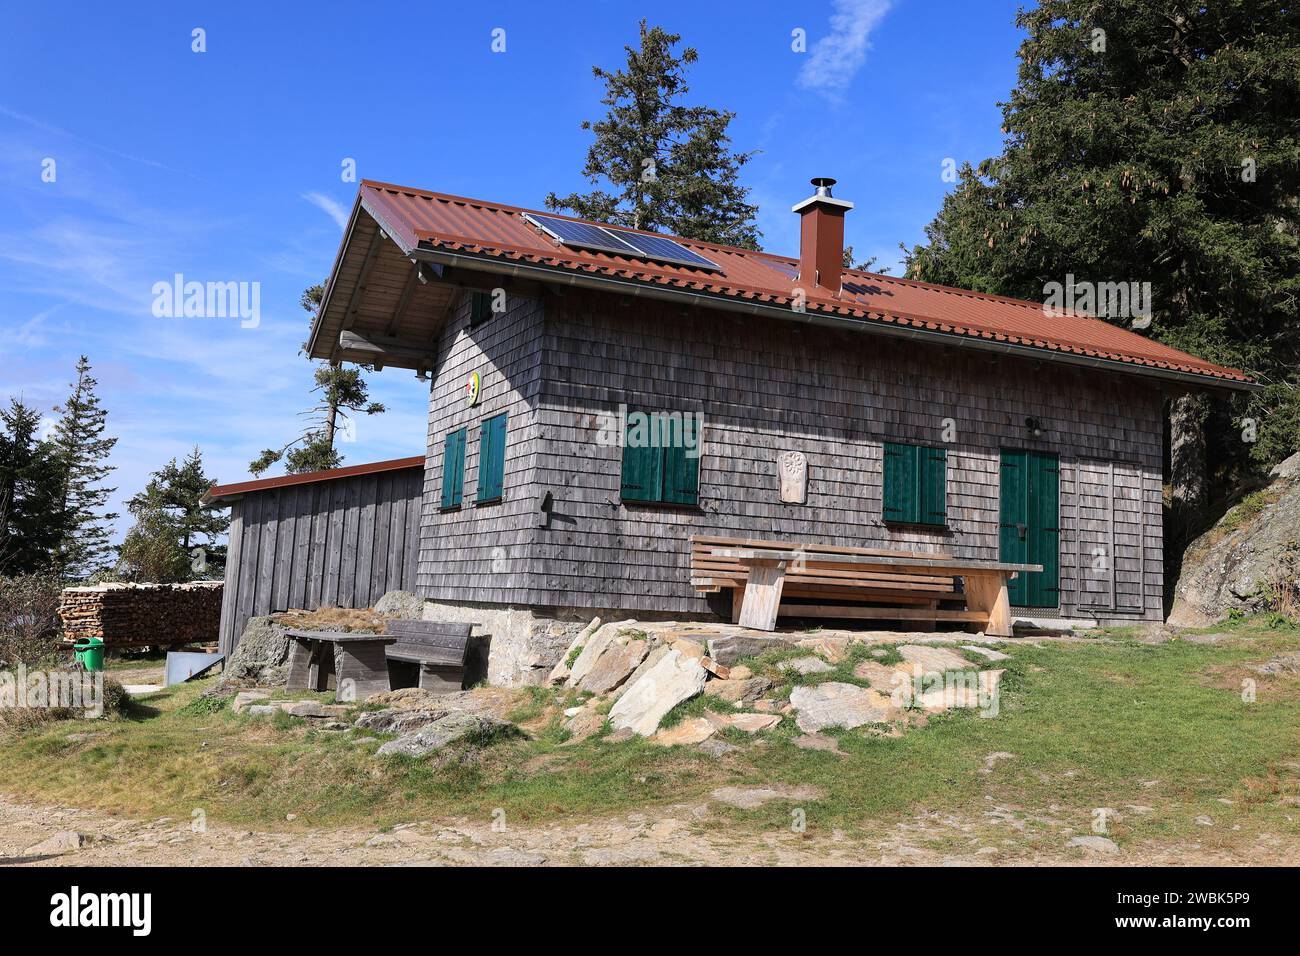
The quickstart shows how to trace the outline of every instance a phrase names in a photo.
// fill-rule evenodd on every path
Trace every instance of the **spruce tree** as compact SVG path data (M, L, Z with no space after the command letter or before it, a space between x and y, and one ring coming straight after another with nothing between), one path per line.
M102 511L115 488L103 487L102 482L114 469L107 460L118 439L105 437L106 413L96 392L97 382L90 374L91 367L86 356L82 354L76 367L77 376L68 399L54 410L60 414L52 439L63 469L60 497L62 509L69 514L70 527L55 548L54 563L59 572L70 577L85 577L100 569L111 550L109 543L110 525L119 516Z
M1027 36L1021 47L1018 84L1003 107L1006 141L1001 155L961 170L958 183L907 262L913 278L1042 301L1046 282L1074 280L1152 282L1152 323L1140 332L1213 361L1246 369L1269 386L1261 396L1212 401L1194 396L1174 402L1173 500L1193 512L1252 470L1261 471L1300 447L1295 425L1300 404L1300 218L1300 17L1286 0L1213 0L1188 6L1157 0L1049 0L1017 17ZM1207 458L1215 470L1208 486L1196 470ZM1259 441L1250 442L1251 428L1241 419L1256 419ZM1193 434L1201 421L1206 425L1205 445Z
M196 447L179 465L174 458L152 475L145 488L128 501L128 509L136 521L126 536L120 551L119 571L126 577L142 581L177 581L218 577L224 566L225 546L217 543L229 529L230 519L223 507L201 504L202 495L217 482L205 474L200 449Z
M53 567L55 550L70 529L69 515L63 504L63 472L62 461L53 443L39 438L40 413L17 398L12 398L8 409L0 409L0 575L6 576L48 571Z
M626 47L626 66L613 72L593 66L594 76L606 85L602 103L607 109L604 119L581 124L596 135L581 173L598 189L561 197L552 192L546 198L547 208L611 224L649 231L660 231L704 241L757 249L761 234L755 222L757 206L748 201L749 190L738 182L741 169L755 153L733 153L728 128L736 113L681 103L688 92L684 70L698 60L698 51L687 46L679 55L673 51L682 38L641 21L639 47Z

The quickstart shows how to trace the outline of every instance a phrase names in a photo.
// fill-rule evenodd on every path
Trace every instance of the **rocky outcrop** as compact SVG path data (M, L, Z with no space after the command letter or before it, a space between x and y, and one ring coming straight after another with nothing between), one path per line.
M676 705L701 693L709 675L698 659L688 656L675 646L670 650L652 667L641 675L616 702L609 712L610 721L616 729L629 729L642 736L649 736L654 733L665 715Z
M417 595L406 591L396 590L385 593L374 605L374 611L378 614L400 620L420 620L424 609L424 600Z
M240 641L225 664L219 684L211 692L225 692L229 687L255 685L268 687L283 686L287 681L291 640L285 635L285 629L277 624L272 616L250 617Z
M1296 585L1297 547L1300 543L1300 453L1275 468L1271 485L1246 497L1186 550L1168 623L1178 626L1196 627L1214 625L1233 611L1256 612L1268 607L1270 586L1279 575Z

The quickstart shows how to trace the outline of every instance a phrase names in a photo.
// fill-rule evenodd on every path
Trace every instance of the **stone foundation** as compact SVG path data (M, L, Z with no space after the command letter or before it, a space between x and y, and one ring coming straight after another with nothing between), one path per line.
M488 683L495 686L541 685L565 653L575 637L596 617L604 621L622 620L632 615L641 620L669 620L688 619L683 615L660 615L614 610L601 610L586 608L541 608L479 604L455 604L426 600L423 619L431 620L475 623L473 635L492 635L487 673Z

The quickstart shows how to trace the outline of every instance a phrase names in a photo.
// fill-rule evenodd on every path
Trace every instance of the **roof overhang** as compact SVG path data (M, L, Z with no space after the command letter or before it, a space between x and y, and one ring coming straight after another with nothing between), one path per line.
M425 455L359 464L345 467L214 486L202 495L200 502L204 504L226 504L239 499L247 494L325 481L407 469L423 468L425 464Z
M659 286L608 276L578 273L568 269L443 249L426 242L410 250L410 259L456 269L537 281L545 285L574 287L752 315L758 315L806 325L867 334L878 334L1068 365L1144 377L1188 388L1231 391L1256 391L1263 387L1257 383L1223 379L1182 371L1026 345L965 334L928 329L910 325L906 316L882 314L867 319L808 310L800 311L787 306L739 299L703 291Z

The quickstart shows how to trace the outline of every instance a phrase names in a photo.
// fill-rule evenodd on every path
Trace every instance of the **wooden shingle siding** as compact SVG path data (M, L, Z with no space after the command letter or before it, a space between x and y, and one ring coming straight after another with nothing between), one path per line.
M692 533L807 537L833 544L951 551L955 557L994 560L998 557L999 456L1002 448L1046 450L1061 457L1061 612L1071 613L1076 603L1078 527L1088 530L1092 515L1077 513L1074 470L1082 459L1130 462L1130 489L1146 523L1141 545L1132 531L1118 530L1119 590L1144 617L1159 617L1161 604L1160 510L1161 394L1143 382L1086 370L1076 372L1025 361L815 329L703 311L688 315L665 306L572 292L546 301L544 370L537 422L543 446L536 467L536 490L555 494L552 528L536 533L534 573L513 579L529 603L581 607L620 606L701 614L708 604L688 586L686 538ZM619 503L621 449L597 445L598 412L616 412L619 404L701 412L706 417L698 510ZM899 441L947 448L947 529L885 526L882 519L883 442ZM810 459L807 505L780 504L775 456L785 449L800 450ZM1024 425L1029 416L1043 421L1043 435L1035 440ZM1135 571L1121 544L1144 554L1143 567ZM955 442L942 442L945 418L955 424Z
M1047 451L1060 456L1060 612L1065 616L1096 600L1096 582L1080 583L1079 550L1099 534L1093 464L1116 462L1115 602L1104 610L1156 620L1162 609L1160 477L1162 396L1157 388L1135 378L781 323L570 290L536 299L509 296L509 310L470 330L468 294L462 294L438 340L430 411L419 568L420 593L437 601L693 613L717 612L688 582L688 535L802 537L833 544L951 552L956 558L998 559L1000 463L1002 449ZM597 442L602 413L616 414L620 406L704 414L704 454L700 461L698 507L621 502L622 448ZM886 526L882 514L883 444L889 440L946 449L946 527ZM461 508L440 509L445 435L464 426L472 437L484 419L508 413L503 501L476 507L478 441L467 442ZM776 455L793 448L810 460L807 504L780 504ZM473 370L482 376L481 400L469 407L463 387ZM550 526L540 527L538 501L548 490L553 496ZM1044 433L1035 440L1024 424L1029 416L1041 420ZM954 421L955 441L944 442L945 419Z
M420 533L419 588L424 597L453 602L516 603L527 599L529 563L538 511L537 488L533 477L539 442L536 412L541 383L542 304L536 299L508 293L505 313L492 315L470 329L470 292L461 294L437 340L437 358L431 385L423 516ZM478 504L479 483L485 476L480 457L480 430L484 422L503 413L507 415L501 500ZM460 508L442 509L441 502L446 435L466 428ZM481 374L481 389L478 404L468 405L466 383L471 372Z
M249 492L231 503L232 519L220 632L220 651L229 654L237 644L249 617L295 608L315 609L322 606L369 607L388 590L415 590L419 519L422 504L423 474L418 467Z

